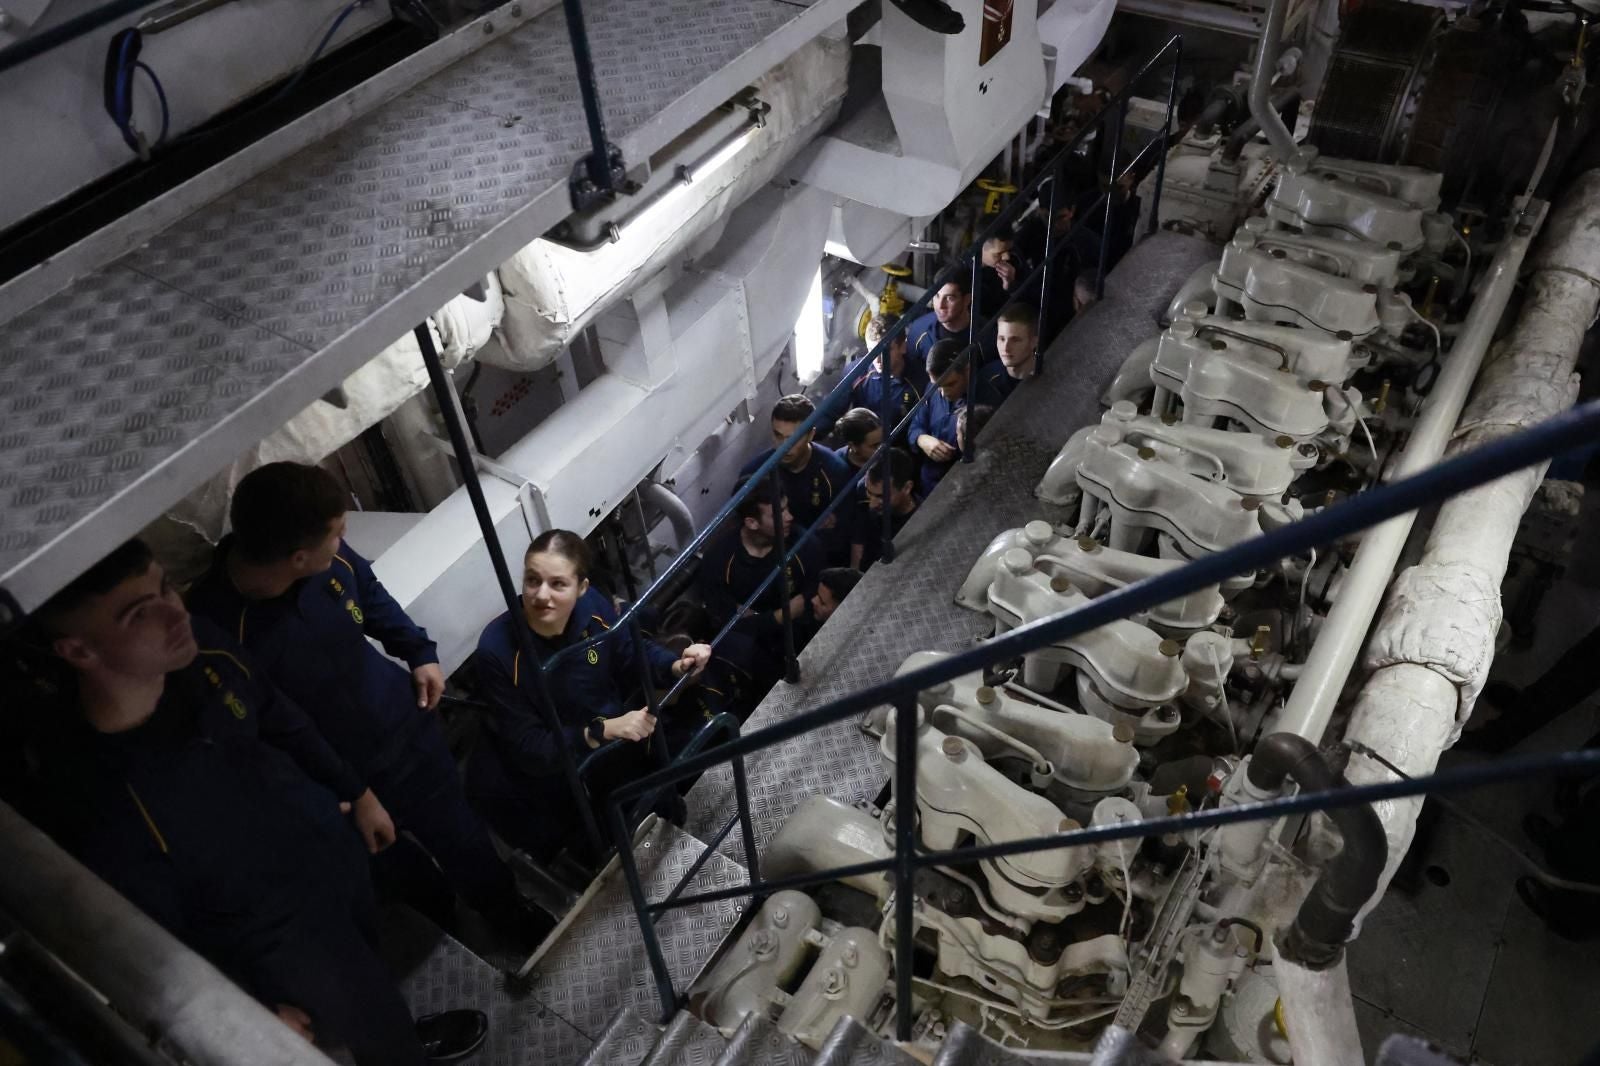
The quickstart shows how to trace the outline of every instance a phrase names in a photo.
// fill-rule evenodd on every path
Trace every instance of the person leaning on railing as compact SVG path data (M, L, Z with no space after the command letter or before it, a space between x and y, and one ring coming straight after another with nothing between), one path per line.
M627 629L617 627L617 612L609 599L588 584L592 558L584 539L569 530L548 530L533 541L524 557L522 596L518 617L508 611L491 622L481 635L476 656L482 690L490 707L487 735L475 748L468 766L469 795L504 840L542 859L575 841L580 821L561 771L563 746L579 761L611 740L627 741L633 748L600 765L587 783L597 803L612 787L650 768L648 741L658 724L639 689L642 657L653 684L663 689L685 674L698 678L712 658L710 646L694 643L678 654L651 640L636 641ZM559 659L540 682L540 664L565 649L610 632L610 638ZM524 661L515 627L526 626L539 664ZM553 731L539 709L548 693L558 726Z

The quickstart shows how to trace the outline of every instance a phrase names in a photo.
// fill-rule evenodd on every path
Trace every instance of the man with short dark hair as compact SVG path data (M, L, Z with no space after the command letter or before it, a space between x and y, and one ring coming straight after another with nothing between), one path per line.
M874 359L871 370L852 384L850 395L851 407L867 408L882 418L885 389L889 391L896 425L906 417L921 395L921 387L909 381L907 367L908 331L901 331L888 346L888 370L883 369L884 357L882 353ZM895 318L884 313L873 317L866 326L865 339L869 350L876 348L895 325Z
M696 578L703 602L717 627L724 625L774 569L789 543L793 522L786 501L779 501L780 516L775 522L773 503L762 487L739 501L733 517L736 524L708 543ZM787 565L791 618L798 617L805 608L805 600L813 593L821 568L821 553L813 538L804 544ZM774 578L746 615L782 625L781 581Z
M227 636L191 616L145 544L130 540L35 612L37 637L66 669L54 691L39 694L59 712L33 721L29 780L7 784L22 795L25 810L93 871L311 1040L348 1046L359 1066L418 1066L425 1061L424 1040L373 945L371 888L363 852L389 846L395 830L381 804L293 702L280 695ZM464 1022L477 1036L446 1050L459 1056L481 1043L485 1019L476 1011L423 1019L425 1029Z
M957 423L958 414L966 407L970 373L979 372L978 402L996 406L1004 397L996 392L994 367L972 370L972 351L957 340L947 339L936 344L930 352L929 369L936 383L936 389L914 414L908 435L911 441L926 457L921 469L921 486L924 497L933 489L960 456Z
M190 591L191 608L231 634L252 654L272 681L309 712L332 745L385 800L399 824L428 854L415 855L409 842L379 863L378 875L447 930L455 928L453 899L439 880L439 870L459 896L522 947L532 948L549 923L522 906L511 877L465 797L453 758L434 710L445 686L435 646L380 583L370 564L343 540L347 497L336 481L319 467L280 461L260 467L240 481L229 508L233 532L218 545L211 568ZM376 650L369 636L410 667L402 669Z
M830 450L814 445L815 430L810 430L785 453L778 463L778 474L794 520L807 530L816 523L823 509L841 492L851 473L847 463ZM812 401L801 393L781 397L774 406L771 415L771 428L774 447L762 452L744 465L739 474L741 481L753 474L816 410ZM833 529L837 522L831 514L822 529Z
M933 381L929 360L934 346L941 341L952 340L967 344L973 307L970 281L966 275L958 272L958 276L943 283L931 298L931 310L911 323L906 332L910 339L907 356L907 375L922 389Z
M864 573L881 557L884 528L883 514L886 498L891 517L891 536L897 534L915 511L920 501L916 494L916 464L909 454L898 448L890 450L890 482L887 492L882 476L882 458L870 464L861 482L852 506L849 522L850 535L850 566Z

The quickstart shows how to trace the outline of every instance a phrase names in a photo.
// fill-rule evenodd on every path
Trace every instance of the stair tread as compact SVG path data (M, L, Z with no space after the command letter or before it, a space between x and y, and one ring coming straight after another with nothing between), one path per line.
M686 1011L680 1011L670 1022L655 1049L642 1066L710 1066L718 1061L728 1045L717 1030Z
M578 1066L642 1066L662 1036L661 1028L650 1023L631 1008L626 1008L617 1014Z

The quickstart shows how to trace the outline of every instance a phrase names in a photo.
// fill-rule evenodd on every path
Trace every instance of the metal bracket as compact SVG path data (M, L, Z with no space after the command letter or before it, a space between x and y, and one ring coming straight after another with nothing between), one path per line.
M618 191L623 191L626 184L626 169L620 147L606 142L606 161L598 166L593 153L584 156L575 163L569 182L569 191L574 211L581 212L590 210L613 199ZM609 182L604 180L608 174Z

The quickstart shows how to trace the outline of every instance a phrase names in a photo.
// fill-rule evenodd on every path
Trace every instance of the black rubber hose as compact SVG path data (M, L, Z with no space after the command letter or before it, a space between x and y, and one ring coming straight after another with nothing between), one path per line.
M1236 162L1242 153L1244 147L1259 131L1259 122L1252 116L1240 123L1230 134L1224 145L1221 158L1225 162ZM1300 100L1299 89L1281 89L1271 97L1272 110L1281 114L1292 107L1298 107Z
M1389 851L1381 820L1370 806L1361 805L1326 812L1342 835L1343 845L1339 854L1324 868L1292 922L1279 940L1279 949L1286 959L1314 970L1326 969L1338 961L1344 945L1350 938L1357 914L1374 894ZM1262 790L1279 791L1287 780L1293 780L1304 791L1320 791L1349 787L1342 774L1334 772L1311 742L1293 733L1276 733L1263 738L1254 750L1248 772L1250 783Z

